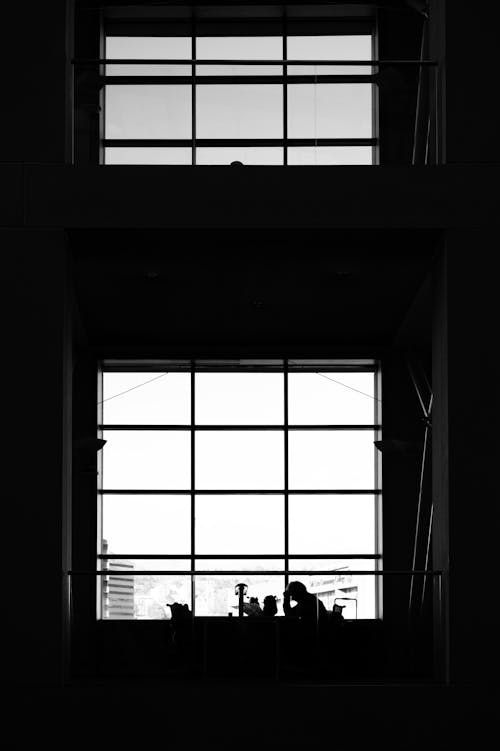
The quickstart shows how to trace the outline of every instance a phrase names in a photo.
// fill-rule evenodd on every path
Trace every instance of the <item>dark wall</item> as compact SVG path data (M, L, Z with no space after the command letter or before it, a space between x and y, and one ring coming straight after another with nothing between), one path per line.
M496 254L498 221L496 203L498 115L492 107L496 85L495 9L484 1L471 5L449 2L431 4L439 23L441 7L447 12L446 23L433 29L431 54L447 55L443 107L448 166L428 169L344 168L313 170L250 169L228 178L227 169L180 170L48 168L67 161L70 92L67 87L71 46L65 25L70 4L62 2L10 4L5 28L24 30L24 36L6 32L4 48L9 60L10 99L0 169L2 231L8 342L6 353L15 373L8 392L10 461L9 474L15 480L10 505L11 557L20 572L11 582L8 605L16 634L16 673L21 682L55 682L61 677L60 659L65 609L60 569L67 561L63 541L68 540L66 502L67 412L69 344L65 326L71 318L63 302L67 293L64 227L191 226L273 226L414 227L459 228L449 235L447 262L440 269L436 312L434 386L439 398L436 467L439 471L440 502L436 535L440 542L435 563L447 570L452 677L457 682L489 680L496 647L492 604L496 587L496 529L493 498L492 409L484 407L486 364L495 342L492 254ZM463 617L462 602L471 590L476 591L474 617ZM475 370L464 369L464 347L480 364ZM481 572L470 572L469 564L481 564ZM24 169L24 162L46 165ZM462 235L464 228L483 230Z

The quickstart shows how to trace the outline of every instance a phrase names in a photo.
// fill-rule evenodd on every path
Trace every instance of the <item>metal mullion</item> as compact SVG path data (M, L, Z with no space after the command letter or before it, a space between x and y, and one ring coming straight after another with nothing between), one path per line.
M328 431L375 431L380 430L381 425L284 425L239 425L218 424L214 425L197 425L195 430L202 431L217 431L222 432L227 431L280 431L284 430L301 431L319 431L323 430ZM192 428L188 425L151 425L147 424L141 425L136 424L128 425L123 425L111 424L109 425L99 425L100 430L119 431L188 431Z
M210 75L201 75L194 73L190 76L102 76L100 80L102 86L111 85L191 85L206 85L223 84L234 85L255 84L286 85L286 83L297 84L320 83L369 83L374 84L376 80L375 75L341 75L337 74L325 75L293 74L285 76L281 74L257 75L222 75L218 76Z
M138 424L108 424L99 425L100 430L117 431L190 431L190 425L184 425Z
M196 489L196 495L284 495L286 491L290 495L381 495L382 491L377 489L288 489ZM102 489L97 492L102 495L189 495L192 490L184 489Z
M197 146L208 147L226 147L237 146L260 147L279 147L285 145L285 140L281 138L264 138L220 139L214 138L212 139L196 139ZM189 148L192 144L192 139L152 139L104 139L102 144L106 147L156 147L167 146L173 148ZM299 138L295 139L287 139L287 146L314 146L316 143L321 146L372 146L377 144L377 139L371 138ZM240 371L235 370L230 372L279 372L277 371L264 371L244 369ZM221 368L217 370L203 369L202 372L224 372ZM312 370L306 372L316 372Z
M381 555L373 554L325 554L291 554L287 557L291 559L306 560L328 560L332 559L339 560L355 560L359 559L368 560L376 560ZM151 560L175 560L179 559L188 560L192 557L187 554L180 555L170 554L140 554L128 553L126 554L101 554L97 557L104 560L124 559ZM243 560L247 559L256 560L266 559L279 560L283 559L283 554L199 554L195 556L195 560Z
M288 465L289 461L288 430L288 360L284 360L284 370L283 374L284 378L284 546L285 570L289 567L289 478L289 469ZM289 578L285 573L285 588L288 586Z
M191 461L190 473L191 525L190 534L191 556L190 562L191 570L191 601L193 618L195 615L195 578L193 574L195 567L195 362L191 361L190 383L191 389L191 425L190 429Z
M287 143L288 135L288 92L287 77L288 67L285 62L283 66L283 136L284 140L283 155L283 162L284 166L288 166L288 147ZM283 21L283 59L287 60L287 34L286 13L286 9L284 9L285 17Z
M196 165L196 62L196 41L194 17L192 18L192 31L191 46L192 54L191 83L191 106L192 110L191 114L192 134L192 166Z

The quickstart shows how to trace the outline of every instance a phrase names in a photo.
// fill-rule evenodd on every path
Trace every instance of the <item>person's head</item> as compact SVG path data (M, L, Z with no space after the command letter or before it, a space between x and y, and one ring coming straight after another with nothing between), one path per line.
M293 581L288 584L287 590L291 598L299 603L308 594L307 589L303 583L298 581Z
M276 597L272 595L268 595L264 598L263 605L263 611L265 615L276 615L277 611Z

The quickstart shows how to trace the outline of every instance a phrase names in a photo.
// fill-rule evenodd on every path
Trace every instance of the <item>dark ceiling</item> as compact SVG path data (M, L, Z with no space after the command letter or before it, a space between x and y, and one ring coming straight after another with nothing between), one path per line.
M430 316L428 296L422 293L431 265L436 236L427 232L381 231L245 230L119 230L81 230L68 233L73 257L76 296L83 328L91 345L104 351L128 354L163 351L195 354L240 352L309 354L343 349L346 353L390 346L404 327L420 338L427 336ZM418 303L418 315L408 324L415 299Z

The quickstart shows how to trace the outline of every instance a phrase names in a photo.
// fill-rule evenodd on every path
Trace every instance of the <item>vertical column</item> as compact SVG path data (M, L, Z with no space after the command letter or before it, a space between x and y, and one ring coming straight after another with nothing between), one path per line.
M493 92L498 88L497 78L498 64L498 22L500 18L500 10L497 4L482 0L475 1L473 12L470 6L450 0L430 0L431 36L431 56L440 60L442 78L439 89L439 101L441 120L441 129L444 133L445 162L449 164L498 162L500 158L500 144L498 138L500 127L500 117Z
M288 360L284 360L284 365L284 492L284 511L285 533L285 570L289 569L289 490L289 476L288 465L289 461L288 441L289 437L288 430ZM285 586L287 586L289 581L288 573L285 577Z
M3 416L9 457L3 483L11 483L11 490L4 489L3 523L4 527L4 558L15 569L4 578L7 619L12 629L8 652L13 656L11 682L57 684L64 680L64 660L69 632L69 591L62 573L70 567L71 547L69 532L71 521L71 393L72 358L71 303L69 291L65 233L61 230L15 230L1 232L4 261L3 271L7 280L2 297L5 326L4 351L8 358L6 373L8 379L3 406Z
M496 369L493 363L498 315L496 281L492 273L490 253L496 237L490 231L449 231L436 268L436 288L434 312L433 415L433 491L435 508L433 543L434 566L444 570L443 593L445 600L445 632L447 640L443 670L452 683L483 685L492 679L498 654L499 599L496 595L498 584L498 531L500 527L500 513L497 501L497 431L496 420L498 400Z
M190 438L191 460L191 477L190 482L191 496L191 558L190 560L191 572L193 572L195 567L195 478L195 362L191 360L191 371L190 375L191 381L191 423ZM195 577L191 573L191 589L192 611L194 618L195 612L195 598L196 586Z

